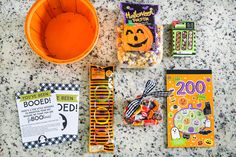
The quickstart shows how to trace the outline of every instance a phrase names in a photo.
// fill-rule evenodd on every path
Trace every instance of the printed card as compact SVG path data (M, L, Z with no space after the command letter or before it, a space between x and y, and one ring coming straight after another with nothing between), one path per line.
M21 133L23 145L25 149L33 148L48 145L56 144L62 142L61 137L62 133L61 132L61 124L59 120L59 115L58 110L55 110L56 104L56 97L53 90L39 90L32 91L26 92L20 92L16 93L16 100L18 111L19 116Z
M66 141L74 141L78 138L78 134L79 114L79 102L80 86L78 85L69 84L65 84L41 83L40 85L42 89L47 88L51 88L55 89L56 101L56 110L57 110L61 120L60 121L62 125L61 130L61 131L63 135L63 140Z

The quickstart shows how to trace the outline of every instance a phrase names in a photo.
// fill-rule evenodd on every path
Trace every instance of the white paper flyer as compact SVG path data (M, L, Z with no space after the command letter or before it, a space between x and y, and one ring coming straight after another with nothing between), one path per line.
M36 90L38 91L33 91L18 93L16 95L16 99L19 117L20 123L21 133L23 145L25 149L33 148L48 145L56 144L62 142L62 136L60 119L58 110L55 109L57 104L56 103L56 98L54 90Z

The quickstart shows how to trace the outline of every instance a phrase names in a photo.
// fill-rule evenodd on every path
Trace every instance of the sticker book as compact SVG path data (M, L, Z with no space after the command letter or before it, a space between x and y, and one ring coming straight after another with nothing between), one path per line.
M167 70L166 79L167 90L173 90L173 93L167 99L167 126L168 146L169 148L180 147L210 147L214 146L214 111L213 98L212 75L212 70Z

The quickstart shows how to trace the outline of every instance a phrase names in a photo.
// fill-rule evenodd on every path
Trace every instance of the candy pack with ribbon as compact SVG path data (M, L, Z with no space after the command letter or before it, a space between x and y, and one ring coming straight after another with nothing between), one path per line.
M162 51L162 33L163 27L159 24L157 24L156 16L159 11L159 6L157 5L143 4L139 4L123 2L120 5L121 15L120 13L120 18L117 25L117 44L118 52L117 54L121 67L126 68L140 68L151 67L161 62L163 52Z
M133 100L129 102L125 109L124 114L124 123L129 124L135 126L140 126L155 125L159 124L162 120L163 118L161 110L160 105L156 99L156 98L163 97L167 97L173 92L171 91L152 91L156 86L156 82L152 80L149 80L146 84L145 88L142 95L138 96Z

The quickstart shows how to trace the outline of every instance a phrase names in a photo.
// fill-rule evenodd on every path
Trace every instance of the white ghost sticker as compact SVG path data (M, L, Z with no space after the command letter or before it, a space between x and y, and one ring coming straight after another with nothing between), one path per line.
M180 138L180 134L178 128L177 127L173 127L171 130L171 133L172 139L179 139Z

